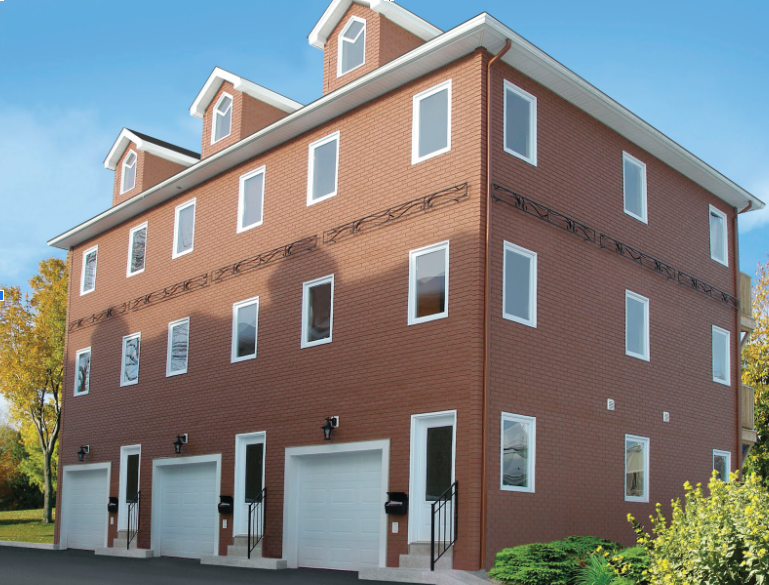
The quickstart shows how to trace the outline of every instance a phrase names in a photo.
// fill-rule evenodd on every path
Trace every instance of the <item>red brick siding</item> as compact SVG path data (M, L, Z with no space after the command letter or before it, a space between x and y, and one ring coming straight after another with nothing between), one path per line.
M235 91L231 83L224 81L204 113L202 137L202 158L205 158L237 142L244 137L240 135L241 123L241 117L243 114L243 93ZM233 98L231 122L231 132L229 136L224 138L213 144L211 143L212 135L212 127L213 113L218 101L223 93L227 93Z
M241 99L242 114L241 112L240 138L246 137L262 129L287 115L285 112L258 100L248 95L242 94Z
M137 151L135 143L130 143L121 157L114 172L113 206L124 201L137 194L158 184L164 180L184 170L186 167L143 151ZM123 162L132 149L137 155L137 161L136 180L134 188L122 194L120 193L122 177Z

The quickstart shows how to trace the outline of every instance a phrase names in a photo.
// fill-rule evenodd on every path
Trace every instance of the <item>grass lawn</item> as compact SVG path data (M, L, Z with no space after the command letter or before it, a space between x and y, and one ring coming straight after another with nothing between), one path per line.
M42 543L53 543L54 535L54 524L43 524L39 521L42 516L42 509L37 510L17 511L6 512L0 511L0 540L21 542Z

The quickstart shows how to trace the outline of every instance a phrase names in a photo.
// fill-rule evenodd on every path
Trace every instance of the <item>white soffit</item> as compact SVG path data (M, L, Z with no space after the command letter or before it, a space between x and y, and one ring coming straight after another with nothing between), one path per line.
M195 99L190 109L191 116L203 119L205 111L211 102L224 81L231 83L235 90L246 94L262 102L288 113L292 113L303 107L303 105L280 94L220 68L216 67Z
M105 168L114 171L121 157L130 143L133 143L138 151L144 151L159 157L184 166L189 167L199 162L199 158L189 156L175 150L170 149L144 139L127 129L123 128L104 162Z
M442 31L394 2L386 0L333 0L308 36L310 45L323 50L327 41L328 37L341 20L353 2L360 4L382 15L392 22L423 40L428 41L440 35Z

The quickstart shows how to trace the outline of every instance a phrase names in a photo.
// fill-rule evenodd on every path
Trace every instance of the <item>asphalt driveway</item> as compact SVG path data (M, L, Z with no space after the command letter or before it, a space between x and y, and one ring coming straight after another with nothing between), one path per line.
M95 556L92 552L71 550L54 551L5 547L0 547L0 582L4 585L114 585L228 585L245 583L263 585L348 585L364 583L358 580L357 572L306 569L275 571L205 566L194 560L163 558L144 559L140 560Z

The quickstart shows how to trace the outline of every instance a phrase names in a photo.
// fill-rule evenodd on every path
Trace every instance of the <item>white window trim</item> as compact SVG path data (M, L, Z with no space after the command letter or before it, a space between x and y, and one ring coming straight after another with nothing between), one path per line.
M246 475L245 470L247 445L263 444L262 486L265 486L266 476L265 472L267 455L266 450L266 431L255 432L235 435L235 439L234 506L232 524L233 536L248 535L247 524L242 513L245 497L245 485ZM264 530L263 517L262 515L262 531ZM264 506L261 510L263 515Z
M714 325L712 325L711 356L711 374L713 369L712 365L713 339L716 334L725 335L726 339L726 346L725 367L726 379L719 379L712 375L713 382L728 386L731 386L730 380L731 374L731 350L730 331L727 330Z
M409 251L409 285L408 308L408 325L414 325L448 317L449 313L449 241L447 240L442 242L421 248ZM423 317L416 317L415 314L417 305L416 300L416 260L420 256L440 249L445 249L445 306L443 312Z
M535 493L536 427L536 417L532 417L510 413L502 412L501 417L500 456L500 489L503 491L509 491L531 493ZM505 485L503 476L504 472L504 428L506 420L530 425L529 442L529 457L527 463L527 477L530 479L528 487L514 486Z
M365 36L367 31L366 24L366 20L352 15L338 36L337 53L337 78L347 74L365 65L366 61L366 40ZM342 71L342 66L344 43L354 44L362 34L364 38L363 60L360 64L353 67L346 71ZM363 24L363 27L352 41L343 38L343 36L354 20Z
M308 207L312 205L331 198L337 195L338 191L338 180L340 144L340 132L337 131L310 144L308 150L308 180L307 203ZM336 142L336 155L335 160L336 164L334 172L334 191L313 200L313 186L315 169L314 166L314 153L315 149L335 140Z
M335 291L334 278L334 274L326 276L309 281L303 283L302 306L301 349L327 344L332 342L333 334L334 298ZM329 326L329 337L323 339L310 342L306 341L307 337L307 329L309 313L309 289L315 286L324 284L331 283L331 296Z
M726 458L726 477L722 479L726 483L730 482L731 466L731 452L715 449L713 449L712 454L712 471L715 471L715 460L716 456L721 456Z
M451 150L452 127L452 80L450 79L442 83L427 90L413 96L412 127L412 165L413 165L448 152ZM443 148L420 157L419 154L419 134L420 112L419 105L422 100L444 90L448 88L447 127L447 146Z
M233 96L228 93L223 92L217 101L212 113L211 140L211 145L221 141L230 136L232 132L234 101ZM221 103L226 97L229 97L231 101L230 106L230 128L227 134L218 139L215 139L218 116L218 109Z
M74 396L84 396L90 393L90 364L89 362L88 381L86 385L88 389L84 392L77 392L78 384L79 362L80 356L86 353L90 354L92 359L91 347L89 347L76 351L75 362L75 381L74 388L73 392Z
M645 361L650 361L650 302L648 298L626 289L625 294L625 355ZM628 349L628 312L627 308L628 298L642 303L644 307L644 318L645 342L644 353L640 354L633 352Z
M96 280L98 261L98 244L84 251L82 257L82 261L80 287L80 296L91 293L91 292L95 291L96 285ZM94 268L93 288L86 290L84 289L85 281L86 261L86 257L93 252L96 252L96 260Z
M123 337L121 357L120 374L120 386L122 387L134 385L138 384L139 378L138 371L139 373L141 355L142 351L141 346L141 332L138 333L130 334ZM139 360L137 364L137 378L133 381L126 380L124 376L125 372L126 346L127 342L135 338L139 338Z
M520 88L507 80L504 80L503 128L503 147L505 152L529 163L536 167L537 165L537 97ZM507 119L507 105L508 91L511 91L526 100L530 103L530 126L529 130L531 142L531 156L527 157L507 147L506 141L508 120Z
M257 355L258 341L259 300L257 296L233 304L232 313L232 330L231 353L231 363L236 363L249 360L256 359ZM250 305L256 305L255 342L254 353L239 357L237 356L238 334L238 323L237 319L239 310Z
M534 328L537 328L537 253L504 240L503 253L503 283L502 300L503 318L512 321ZM523 319L505 311L506 271L507 250L530 259L530 276L529 297L530 319Z
M133 228L129 232L129 242L127 264L127 278L143 273L146 267L147 251L148 227L148 222L145 222ZM144 265L141 270L139 270L132 272L131 270L133 247L133 242L134 234L142 229L146 229L147 233L145 237L145 248Z
M649 438L627 434L626 433L625 438L623 451L624 461L623 492L625 501L649 503L650 467L650 443ZM644 453L644 496L627 496L627 445L628 441L641 442L645 444Z
M709 205L708 224L709 241L710 239L710 216L713 214L719 217L723 220L724 232L724 244L722 252L724 256L723 260L713 255L712 248L712 241L710 244L711 256L710 254L711 259L727 267L728 267L729 244L728 243L728 226L727 215L712 205Z
M626 214L643 223L648 224L647 189L647 169L646 164L628 153L623 151L623 209ZM625 179L624 166L626 161L637 166L641 169L642 182L641 195L641 199L642 215L640 216L628 210L625 187Z
M132 148L125 157L122 164L121 169L121 184L120 193L121 195L135 188L136 188L136 182L138 167L138 155ZM125 184L126 170L129 168L133 168L134 172L134 184L130 189L125 189ZM128 166L127 161L131 154L135 155L134 156L134 161L133 165Z
M167 349L167 358L166 377L170 377L185 374L187 373L189 360L190 332L189 326L190 320L189 316L169 323L168 326ZM188 335L187 358L185 363L185 367L183 370L173 371L171 369L172 353L172 333L174 326L186 323L188 327Z
M238 216L237 217L237 228L236 233L242 233L259 226L263 224L264 216L264 204L266 188L266 166L262 166L257 169L241 176L239 182ZM243 216L245 209L245 181L259 175L260 173L263 177L263 189L262 191L260 220L246 226L242 225Z
M196 197L177 206L175 210L174 234L172 259L175 259L190 253L194 250L195 231L196 209ZM180 212L190 206L194 207L192 225L192 245L188 250L181 252L177 251L179 222Z

